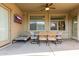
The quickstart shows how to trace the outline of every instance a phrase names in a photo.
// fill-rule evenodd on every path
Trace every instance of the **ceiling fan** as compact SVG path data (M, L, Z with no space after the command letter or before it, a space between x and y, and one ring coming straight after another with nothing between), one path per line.
M49 11L51 9L56 9L54 4L52 3L46 3L46 4L42 6L43 8L39 11Z

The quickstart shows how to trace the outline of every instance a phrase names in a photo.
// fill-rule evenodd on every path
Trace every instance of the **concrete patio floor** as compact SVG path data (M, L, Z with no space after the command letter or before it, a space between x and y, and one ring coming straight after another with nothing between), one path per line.
M48 56L54 56L52 57L57 56L63 56L61 57L66 56L73 56L71 57L75 56L79 56L79 42L78 42L74 40L65 40L60 44L55 45L54 43L50 42L49 43L47 46L45 42L41 42L40 45L40 46L37 44L32 44L29 42L17 42L7 47L0 49L0 56L11 56L15 55L16 56L21 56L19 55L24 56L45 56L43 57Z

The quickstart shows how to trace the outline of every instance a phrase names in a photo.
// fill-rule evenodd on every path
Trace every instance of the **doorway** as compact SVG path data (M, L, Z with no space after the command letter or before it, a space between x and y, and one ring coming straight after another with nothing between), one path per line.
M77 39L77 16L74 16L72 20L72 35L73 39Z
M0 46L2 46L8 43L9 41L10 43L9 36L9 30L10 32L9 27L9 14L8 7L7 9L4 5L0 5Z

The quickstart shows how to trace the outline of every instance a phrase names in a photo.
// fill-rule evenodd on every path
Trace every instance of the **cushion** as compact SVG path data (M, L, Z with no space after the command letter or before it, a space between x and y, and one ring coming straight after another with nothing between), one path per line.
M26 40L30 37L18 37L14 40Z
M19 35L21 37L25 37L30 36L30 33L28 32L24 32Z

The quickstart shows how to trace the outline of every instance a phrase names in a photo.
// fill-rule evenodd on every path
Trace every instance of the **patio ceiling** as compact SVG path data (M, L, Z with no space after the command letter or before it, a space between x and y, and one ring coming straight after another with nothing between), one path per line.
M16 4L22 11L33 12L40 12L38 11L43 8L41 7L46 3L16 3ZM54 3L56 9L50 10L52 12L67 12L72 10L73 9L78 7L79 5L78 3ZM51 7L52 7L52 6L51 5Z

